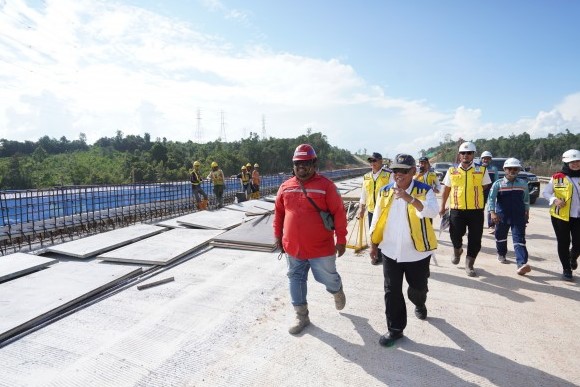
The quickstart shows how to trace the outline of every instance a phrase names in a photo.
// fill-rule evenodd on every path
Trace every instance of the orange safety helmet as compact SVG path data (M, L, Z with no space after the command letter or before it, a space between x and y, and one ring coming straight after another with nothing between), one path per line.
M301 144L295 149L292 161L302 161L313 160L317 158L316 152L312 146L308 144Z

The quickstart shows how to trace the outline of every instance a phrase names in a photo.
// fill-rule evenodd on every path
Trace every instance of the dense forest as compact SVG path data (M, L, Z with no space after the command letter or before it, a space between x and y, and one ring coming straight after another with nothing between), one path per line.
M490 139L465 139L452 140L449 136L437 146L420 152L435 161L448 161L455 162L459 145L464 141L471 141L475 143L479 154L484 151L489 151L496 157L516 157L538 175L549 176L561 167L561 156L568 149L580 149L580 133L571 133L567 128L565 132L550 134L544 138L531 139L530 135L525 132L518 135L513 134L509 136Z
M58 140L44 136L36 142L28 141L22 142L0 139L0 189L18 189L45 188L57 186L107 184L119 184L139 182L181 181L188 180L193 161L198 160L202 163L202 172L209 173L211 162L216 161L227 176L238 174L242 165L249 163L259 163L261 174L269 174L292 170L291 158L294 150L299 143L309 143L313 145L320 160L322 170L347 167L358 163L350 152L330 145L324 135L307 130L307 134L295 138L279 139L271 138L263 139L253 132L248 137L235 142L216 141L200 144L189 141L185 143L169 141L165 138L152 141L149 134L124 136L121 131L117 131L116 136L100 138L93 146L86 143L86 136L81 133L78 140L69 141L65 136Z

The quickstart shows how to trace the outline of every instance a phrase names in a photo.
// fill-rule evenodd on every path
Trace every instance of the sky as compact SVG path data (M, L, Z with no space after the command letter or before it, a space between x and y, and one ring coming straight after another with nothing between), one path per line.
M415 155L448 139L472 140L529 133L533 139L565 131L580 132L580 0L369 0L358 2L346 0L110 0L0 0L0 139L37 141L41 137L79 139L82 132L90 144L103 137L150 134L152 139L204 142L217 140L236 141L255 133L262 137L290 138L311 132L322 132L332 145L355 152L381 152L386 158L402 152Z

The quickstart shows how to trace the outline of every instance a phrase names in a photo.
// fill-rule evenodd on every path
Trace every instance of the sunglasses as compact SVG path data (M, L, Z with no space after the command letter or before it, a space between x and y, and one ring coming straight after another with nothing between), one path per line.
M411 168L407 169L403 168L394 168L392 169L393 173L398 174L406 174L410 172L411 170Z
M313 165L313 160L304 160L302 161L293 161L293 165L297 167L300 166L305 166L307 167Z
M459 152L460 155L472 155L475 153L473 152Z
M368 159L368 162L371 163L377 162L377 159Z

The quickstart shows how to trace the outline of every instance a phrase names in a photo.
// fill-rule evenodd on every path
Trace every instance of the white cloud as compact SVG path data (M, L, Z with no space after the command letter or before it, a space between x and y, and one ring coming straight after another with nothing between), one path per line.
M16 140L36 140L42 136L76 138L83 131L91 143L103 136L112 137L118 129L127 134L150 133L152 138L163 137L176 141L193 140L197 124L197 110L201 109L203 140L214 140L220 135L222 110L224 115L228 140L237 140L251 131L261 134L262 116L266 119L267 135L277 137L289 137L304 134L307 127L325 134L333 145L352 150L366 149L392 155L398 152L415 152L438 144L447 135L466 138L494 137L524 131L539 136L565 129L578 130L580 119L580 93L568 96L549 112L541 112L535 117L504 124L486 123L481 109L461 106L452 111L440 111L427 101L403 99L386 95L381 87L369 84L357 74L356 69L336 59L324 60L309 58L256 46L242 51L235 50L229 43L194 30L186 24L142 9L105 2L82 0L46 1L47 8L39 11L31 10L24 2L16 0L0 7L0 22L3 26L0 48L0 137ZM230 12L219 1L207 2L221 12Z

